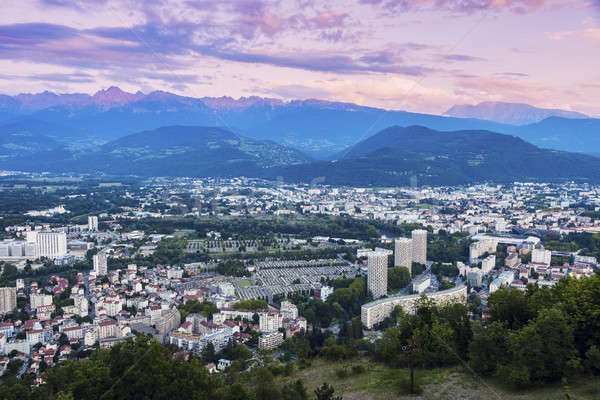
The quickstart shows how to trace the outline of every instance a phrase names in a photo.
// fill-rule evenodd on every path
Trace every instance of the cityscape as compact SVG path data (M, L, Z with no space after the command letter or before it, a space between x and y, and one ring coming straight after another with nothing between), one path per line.
M196 0L20 0L0 3L0 400L600 400L600 2L592 0Z
M45 372L70 360L84 360L97 349L112 349L141 335L169 347L186 359L198 357L210 374L250 370L264 365L266 351L287 365L301 357L290 344L317 330L331 339L343 339L345 329L358 330L360 340L377 345L398 314L415 315L425 297L439 307L460 305L473 324L495 318L489 304L496 292L528 293L532 285L545 291L561 285L561 279L595 279L600 246L588 243L600 230L600 187L584 183L551 184L519 181L509 185L476 185L460 187L429 187L369 188L293 185L247 178L154 180L133 183L97 182L92 201L103 209L75 220L85 223L67 223L81 205L79 199L89 186L63 189L48 182L66 177L43 177L50 186L37 187L42 176L23 173L4 175L1 190L18 198L27 191L60 200L43 208L25 210L29 204L13 204L24 211L20 222L9 225L4 217L0 256L2 264L0 305L3 319L0 325L0 348L5 374L14 373L18 379L29 375L32 385L44 385ZM344 298L344 292L364 284L359 298ZM10 181L28 182L16 188Z

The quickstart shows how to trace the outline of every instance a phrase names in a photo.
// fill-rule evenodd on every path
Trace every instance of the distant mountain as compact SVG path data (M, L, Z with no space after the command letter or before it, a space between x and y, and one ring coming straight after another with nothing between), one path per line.
M502 130L503 126L492 122L386 110L343 103L314 100L301 100L286 102L276 99L252 96L235 99L228 97L210 98L212 97L192 98L159 91L146 94L140 93L127 93L115 86L92 95L43 93L12 96L0 96L0 122L33 119L65 127L61 135L54 136L42 128L35 133L52 136L57 140L70 145L75 141L81 143L88 141L110 141L139 131L155 129L162 126L179 125L218 126L244 136L264 140L271 140L284 145L294 147L316 157L327 157L392 124L407 125L419 124L429 126L435 129L483 129Z
M487 130L520 136L538 146L600 154L600 144L588 139L599 133L594 124L582 124L580 119L564 119L519 126L472 118L462 118L388 110L352 104L311 99L285 102L281 100L254 96L235 99L228 97L211 97L193 98L162 91L129 93L114 86L91 95L84 94L57 94L50 92L12 96L0 95L0 124L19 124L28 127L30 133L50 137L67 147L81 149L93 147L137 132L175 125L200 126L217 126L247 138L272 141L288 147L293 147L315 158L331 159L333 155L391 125L409 126L419 125L442 131L457 130ZM559 123L560 129L554 129L553 122ZM590 143L586 146L575 145L575 143Z
M589 118L584 114L576 112L557 109L548 109L538 108L527 104L498 102L483 102L476 105L455 105L443 114L444 115L461 118L473 118L492 121L500 123L516 125L525 125L539 122L549 117L561 117L574 119L583 118Z
M257 176L264 168L310 162L311 158L296 150L288 148L269 141L260 141L239 136L231 132L215 127L181 126L169 126L154 130L141 132L121 138L94 149L81 149L77 150L62 148L51 151L44 151L0 161L0 168L33 171L93 173L119 175L162 176Z
M576 152L600 155L600 119L589 118L587 119L571 119L556 117L550 117L540 122L519 127L513 132L520 137L541 147Z
M510 182L516 180L550 180L581 179L596 182L600 181L600 158L584 155L539 148L517 137L485 131L464 131L442 132L420 126L402 127L392 126L338 154L339 160L282 167L269 172L288 180L343 185L391 186L408 185L415 180L420 185L453 185L487 181L494 182Z
M39 121L31 120L26 123L11 123L0 126L0 159L7 159L37 152L50 150L61 146L58 142L50 137L35 132L42 131L41 125L45 126L45 131L49 128L46 124Z

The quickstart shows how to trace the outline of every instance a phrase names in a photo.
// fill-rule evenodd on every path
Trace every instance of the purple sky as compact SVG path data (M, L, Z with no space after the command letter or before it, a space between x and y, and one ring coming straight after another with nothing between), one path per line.
M524 102L539 106L569 109L600 116L600 0L357 0L353 1L281 0L224 0L21 0L0 4L0 92L10 94L48 90L59 92L93 92L114 84L128 91L164 90L195 97L228 95L234 97L256 95L283 98L318 98L413 111L441 113L454 104L494 101Z

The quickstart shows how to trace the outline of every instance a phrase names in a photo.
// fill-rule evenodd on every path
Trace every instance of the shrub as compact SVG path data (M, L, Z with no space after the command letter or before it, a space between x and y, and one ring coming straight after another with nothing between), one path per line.
M365 368L361 365L356 365L352 366L352 373L356 375L361 374L365 372Z

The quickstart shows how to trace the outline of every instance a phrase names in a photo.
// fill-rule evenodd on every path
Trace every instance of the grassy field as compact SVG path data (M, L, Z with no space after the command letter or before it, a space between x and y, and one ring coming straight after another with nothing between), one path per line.
M248 286L252 286L253 285L252 281L251 281L247 279L241 279L237 281L238 285L242 287Z
M561 383L534 387L530 389L517 391L504 385L496 379L482 379L467 372L461 367L453 367L428 370L416 370L415 375L423 393L416 395L407 395L409 373L408 369L397 369L389 368L382 364L363 359L332 363L321 359L315 359L309 368L298 370L292 377L280 378L280 382L292 382L299 378L303 380L310 394L325 381L334 386L337 395L342 395L344 400L399 399L446 399L485 400L489 399L510 400L548 400L577 399L585 400L600 399L600 377L592 377L582 378L567 385ZM358 365L364 366L364 373L352 374L352 367ZM348 377L339 378L337 371L344 369L348 371ZM569 397L564 397L568 393Z

